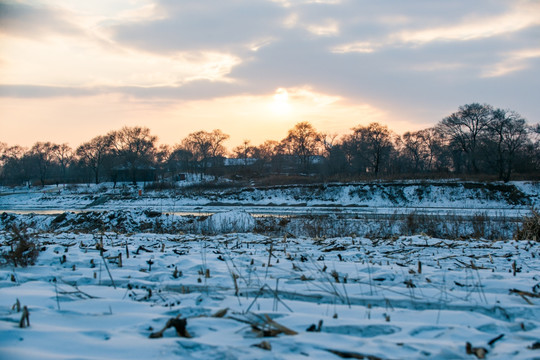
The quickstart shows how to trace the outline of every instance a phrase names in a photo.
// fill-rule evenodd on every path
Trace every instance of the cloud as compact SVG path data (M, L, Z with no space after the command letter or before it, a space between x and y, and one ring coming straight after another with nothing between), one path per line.
M99 92L98 89L91 88L71 87L38 86L36 85L0 85L0 97L11 98L42 98L65 97L67 96L72 97L86 96L93 95Z
M63 0L36 0L23 2L6 2L10 20L0 22L2 28L0 77L5 86L0 89L0 96L29 97L98 94L122 94L128 98L150 103L177 101L214 101L220 98L235 98L250 101L244 95L260 96L272 93L278 88L305 89L341 98L339 104L352 103L366 104L404 121L435 121L458 106L473 101L496 103L506 101L517 108L533 108L525 91L533 90L535 81L524 73L537 74L539 65L533 45L540 35L539 1L517 1L493 0L438 2L430 0L401 1L305 0L129 0L101 0L74 2Z
M179 86L188 82L203 79L213 81L233 81L226 76L241 60L231 55L212 51L178 52L171 56L167 56L120 48L105 49L94 42L82 42L77 39L51 39L46 42L36 42L32 40L8 38L4 40L4 44L9 50L10 59L19 59L15 61L10 61L3 69L2 80L4 84L27 84L59 86ZM36 54L39 54L39 61L36 61Z
M195 0L178 1L163 0L157 3L160 13L167 14L166 18L151 21L139 22L130 22L112 26L107 30L114 41L148 51L164 53L173 53L177 51L196 50L206 50L235 52L241 49L248 49L250 44L272 37L276 28L280 28L286 12L281 6L268 2L238 1L209 0L203 2Z
M0 2L0 34L8 34L16 36L39 38L53 34L61 34L64 36L76 36L82 34L81 29L69 20L69 14L64 11L43 5L30 5L24 2Z
M420 30L406 30L398 33L391 36L395 41L403 43L419 44L420 45L436 41L468 41L499 36L520 31L529 27L540 25L540 3L527 3L526 6L518 6L510 12L499 15L486 18L482 16L475 16L464 21L459 24L450 26L429 28Z
M375 51L378 47L377 45L369 42L355 42L353 43L343 44L335 46L330 50L334 53L340 54L353 53L371 53Z
M511 73L524 70L532 66L532 60L540 59L540 48L532 48L530 49L526 49L509 52L504 54L504 59L501 61L489 67L483 73L483 77L494 77L505 76Z
M500 5L492 8L475 8L480 2L475 2L467 12L456 14L452 10L456 6L437 4L442 15L438 16L435 11L427 17L423 17L422 11L412 12L408 14L388 14L379 16L375 15L372 19L363 19L363 22L370 24L371 33L367 36L363 35L363 40L353 39L349 42L343 42L331 48L334 53L370 53L381 49L408 46L416 47L445 42L450 46L458 42L471 41L507 36L540 26L540 3L532 1L516 1L506 7ZM351 34L353 28L358 27L358 23L344 28L344 32ZM443 13L449 11L448 15ZM465 6L461 4L459 8Z

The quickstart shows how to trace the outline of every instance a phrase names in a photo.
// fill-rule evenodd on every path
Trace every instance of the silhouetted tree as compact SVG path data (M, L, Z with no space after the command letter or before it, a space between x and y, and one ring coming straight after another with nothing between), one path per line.
M62 175L62 180L65 185L66 182L66 174L67 168L70 163L73 159L73 151L71 147L66 143L62 144L53 146L53 152L57 162L60 167Z
M276 166L276 171L279 172L281 171L277 163L275 165L274 160L277 154L279 146L279 142L274 140L267 140L258 146L254 147L253 152L253 157L257 159L255 166L256 170L261 173L270 171L272 166Z
M121 161L121 165L128 169L131 175L132 184L137 184L137 170L147 169L153 164L156 149L155 144L157 140L156 136L151 135L149 128L143 127L123 127L122 129L109 133L112 149Z
M296 156L299 160L302 170L308 171L310 166L311 160L313 156L319 154L319 148L321 144L322 136L309 122L301 122L296 124L294 128L289 131L287 137L281 141L283 145L291 155Z
M100 181L100 176L106 154L110 151L111 145L111 136L98 136L87 142L82 144L77 148L76 153L83 165L91 170L94 175L94 180L97 185Z
M413 132L405 132L401 138L400 142L402 146L402 152L405 159L411 164L409 167L412 171L416 172L420 171L424 171L426 160L428 156L427 145L426 140L422 131L417 131Z
M36 167L41 185L44 186L46 182L49 171L54 162L55 158L54 151L55 145L50 142L36 142L29 151L29 155L31 158L32 162Z
M167 161L169 171L172 173L173 177L176 177L180 172L185 171L193 171L195 167L194 162L194 155L189 151L185 149L181 146L177 145L172 151Z
M27 150L20 146L16 145L11 147L4 143L0 143L0 180L6 184L19 184L25 180L26 180L25 173L25 168L22 163L22 160Z
M248 159L253 158L255 153L255 147L250 145L250 140L244 140L241 145L237 146L232 150L233 154L236 158L244 160L244 166L248 165Z
M481 137L489 125L492 119L493 109L490 105L484 104L473 103L465 105L459 107L458 111L443 119L438 125L439 131L448 139L450 144L455 146L461 150L465 155L467 161L466 165L469 170L477 174L479 170L478 163L478 148L481 141Z
M158 170L158 175L161 180L164 180L168 167L168 159L169 159L172 152L172 150L169 145L163 144L161 145L160 145L156 151L155 156L155 163Z
M186 150L192 153L200 168L202 173L206 173L210 165L213 166L215 171L219 164L219 158L222 158L226 154L226 149L223 144L230 136L217 129L211 132L199 131L189 134L182 142L182 147Z
M529 142L527 125L525 120L516 112L508 110L496 109L493 113L492 119L487 127L488 135L486 140L487 150L486 158L491 154L495 154L495 164L497 171L499 180L509 181L511 176L517 152L525 148Z
M349 139L354 143L349 146L356 152L355 157L359 157L364 159L366 164L370 171L376 176L378 176L381 169L381 165L386 160L387 160L393 148L392 139L393 133L389 130L387 126L376 123L372 123L367 126L360 126L353 128L353 137Z

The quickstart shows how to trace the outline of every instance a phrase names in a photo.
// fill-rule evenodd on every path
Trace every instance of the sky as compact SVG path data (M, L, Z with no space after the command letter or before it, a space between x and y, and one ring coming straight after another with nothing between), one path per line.
M174 145L194 131L220 129L231 137L226 144L230 149L248 139L255 146L267 140L282 140L296 123L308 120L317 130L330 134L346 134L355 126L379 122L399 134L432 126L465 104L477 102L517 111L531 123L540 121L540 0L385 0L100 0L84 1L62 0L0 0L0 142L29 146L38 141L49 141L77 146L94 137L125 126L146 126L158 137L159 143Z

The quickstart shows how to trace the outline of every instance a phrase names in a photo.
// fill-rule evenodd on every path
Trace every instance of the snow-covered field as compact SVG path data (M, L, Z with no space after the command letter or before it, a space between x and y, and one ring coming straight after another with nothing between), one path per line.
M498 210L503 209L526 210L540 201L540 182L484 183L455 181L427 182L411 181L406 182L306 185L294 185L267 187L236 187L230 184L212 185L187 184L172 190L155 191L144 189L141 183L138 187L125 184L115 187L111 184L89 185L72 185L65 187L48 186L44 188L0 188L0 210L42 211L53 210L110 210L150 208L157 211L172 212L195 211L202 206L213 209L225 206L242 206L257 207L262 212L262 208L289 207L304 208L303 213L315 212L328 207L339 207L359 211L394 208L419 210L426 209L448 211L448 209L469 210Z
M38 235L41 251L35 265L24 268L8 266L0 267L0 359L145 359L168 358L197 359L295 359L310 358L333 359L347 358L384 359L456 359L477 358L466 353L466 343L488 350L487 359L532 359L540 357L540 301L538 293L540 280L539 243L523 241L453 241L417 236L383 240L348 237L332 238L274 238L249 233L220 235L104 234L46 233ZM150 334L160 331L170 318L187 320L188 338L178 336L174 328L165 329L162 338L150 338ZM30 327L19 328L20 313L14 306L18 301L29 310ZM99 243L107 250L100 256Z
M434 182L426 184L410 183L313 186L291 186L257 189L146 191L124 186L113 190L109 185L40 189L0 189L0 254L9 254L15 235L12 225L27 229L29 239L37 244L40 254L33 265L15 267L0 257L0 359L302 359L306 358L335 359L540 359L540 242L509 240L525 214L538 204L540 188L538 183L491 184ZM19 326L26 306L30 326Z

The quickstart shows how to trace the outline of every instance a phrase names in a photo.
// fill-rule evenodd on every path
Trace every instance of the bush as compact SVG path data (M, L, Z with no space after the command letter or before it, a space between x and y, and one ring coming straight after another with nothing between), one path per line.
M7 264L12 263L15 267L19 266L24 267L34 264L39 254L38 244L30 237L24 229L20 230L17 226L13 225L11 233L11 239L8 243L10 250L2 253L2 257Z
M532 216L525 216L522 221L522 225L518 227L518 228L514 235L514 239L519 240L529 240L540 241L540 213L536 210L532 209Z

